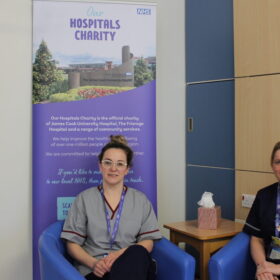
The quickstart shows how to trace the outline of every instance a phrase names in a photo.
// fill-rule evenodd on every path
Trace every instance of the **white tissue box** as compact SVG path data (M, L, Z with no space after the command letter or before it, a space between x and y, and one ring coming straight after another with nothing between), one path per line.
M220 206L216 206L213 208L199 207L198 210L198 228L203 229L217 229L221 221L221 208Z

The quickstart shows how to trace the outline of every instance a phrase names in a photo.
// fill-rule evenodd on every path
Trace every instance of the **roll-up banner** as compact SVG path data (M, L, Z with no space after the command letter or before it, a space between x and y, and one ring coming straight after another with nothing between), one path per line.
M38 242L39 236L46 227L57 220L64 220L75 196L88 187L97 186L102 183L97 157L102 147L109 139L110 135L123 134L135 153L134 164L125 180L126 185L145 192L156 210L156 128L155 124L156 64L156 6L151 4L116 2L89 2L33 1L33 150L33 279L39 280Z

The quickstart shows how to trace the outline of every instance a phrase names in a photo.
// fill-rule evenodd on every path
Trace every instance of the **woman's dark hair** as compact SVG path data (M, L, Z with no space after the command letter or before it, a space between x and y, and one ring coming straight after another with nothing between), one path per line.
M278 150L280 150L280 142L277 142L274 147L271 154L271 164L272 166L275 155Z
M127 159L127 163L128 167L132 167L133 152L131 148L128 145L127 141L125 137L121 135L111 135L110 137L110 141L103 147L98 157L100 164L102 160L105 152L109 149L114 148L123 150L125 152Z

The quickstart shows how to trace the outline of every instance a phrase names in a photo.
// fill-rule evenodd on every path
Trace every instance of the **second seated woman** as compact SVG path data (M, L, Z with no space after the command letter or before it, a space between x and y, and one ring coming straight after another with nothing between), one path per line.
M246 221L243 231L251 235L250 244L252 257L257 267L256 275L256 279L261 280L276 280L280 274L280 182L280 142L277 142L272 150L271 159L271 166L275 176L277 178L277 182L258 191L255 199Z

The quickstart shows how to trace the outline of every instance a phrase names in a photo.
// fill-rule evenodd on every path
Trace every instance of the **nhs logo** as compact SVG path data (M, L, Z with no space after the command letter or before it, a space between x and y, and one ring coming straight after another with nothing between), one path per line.
M145 8L137 8L137 14L140 15L151 15L151 9Z

